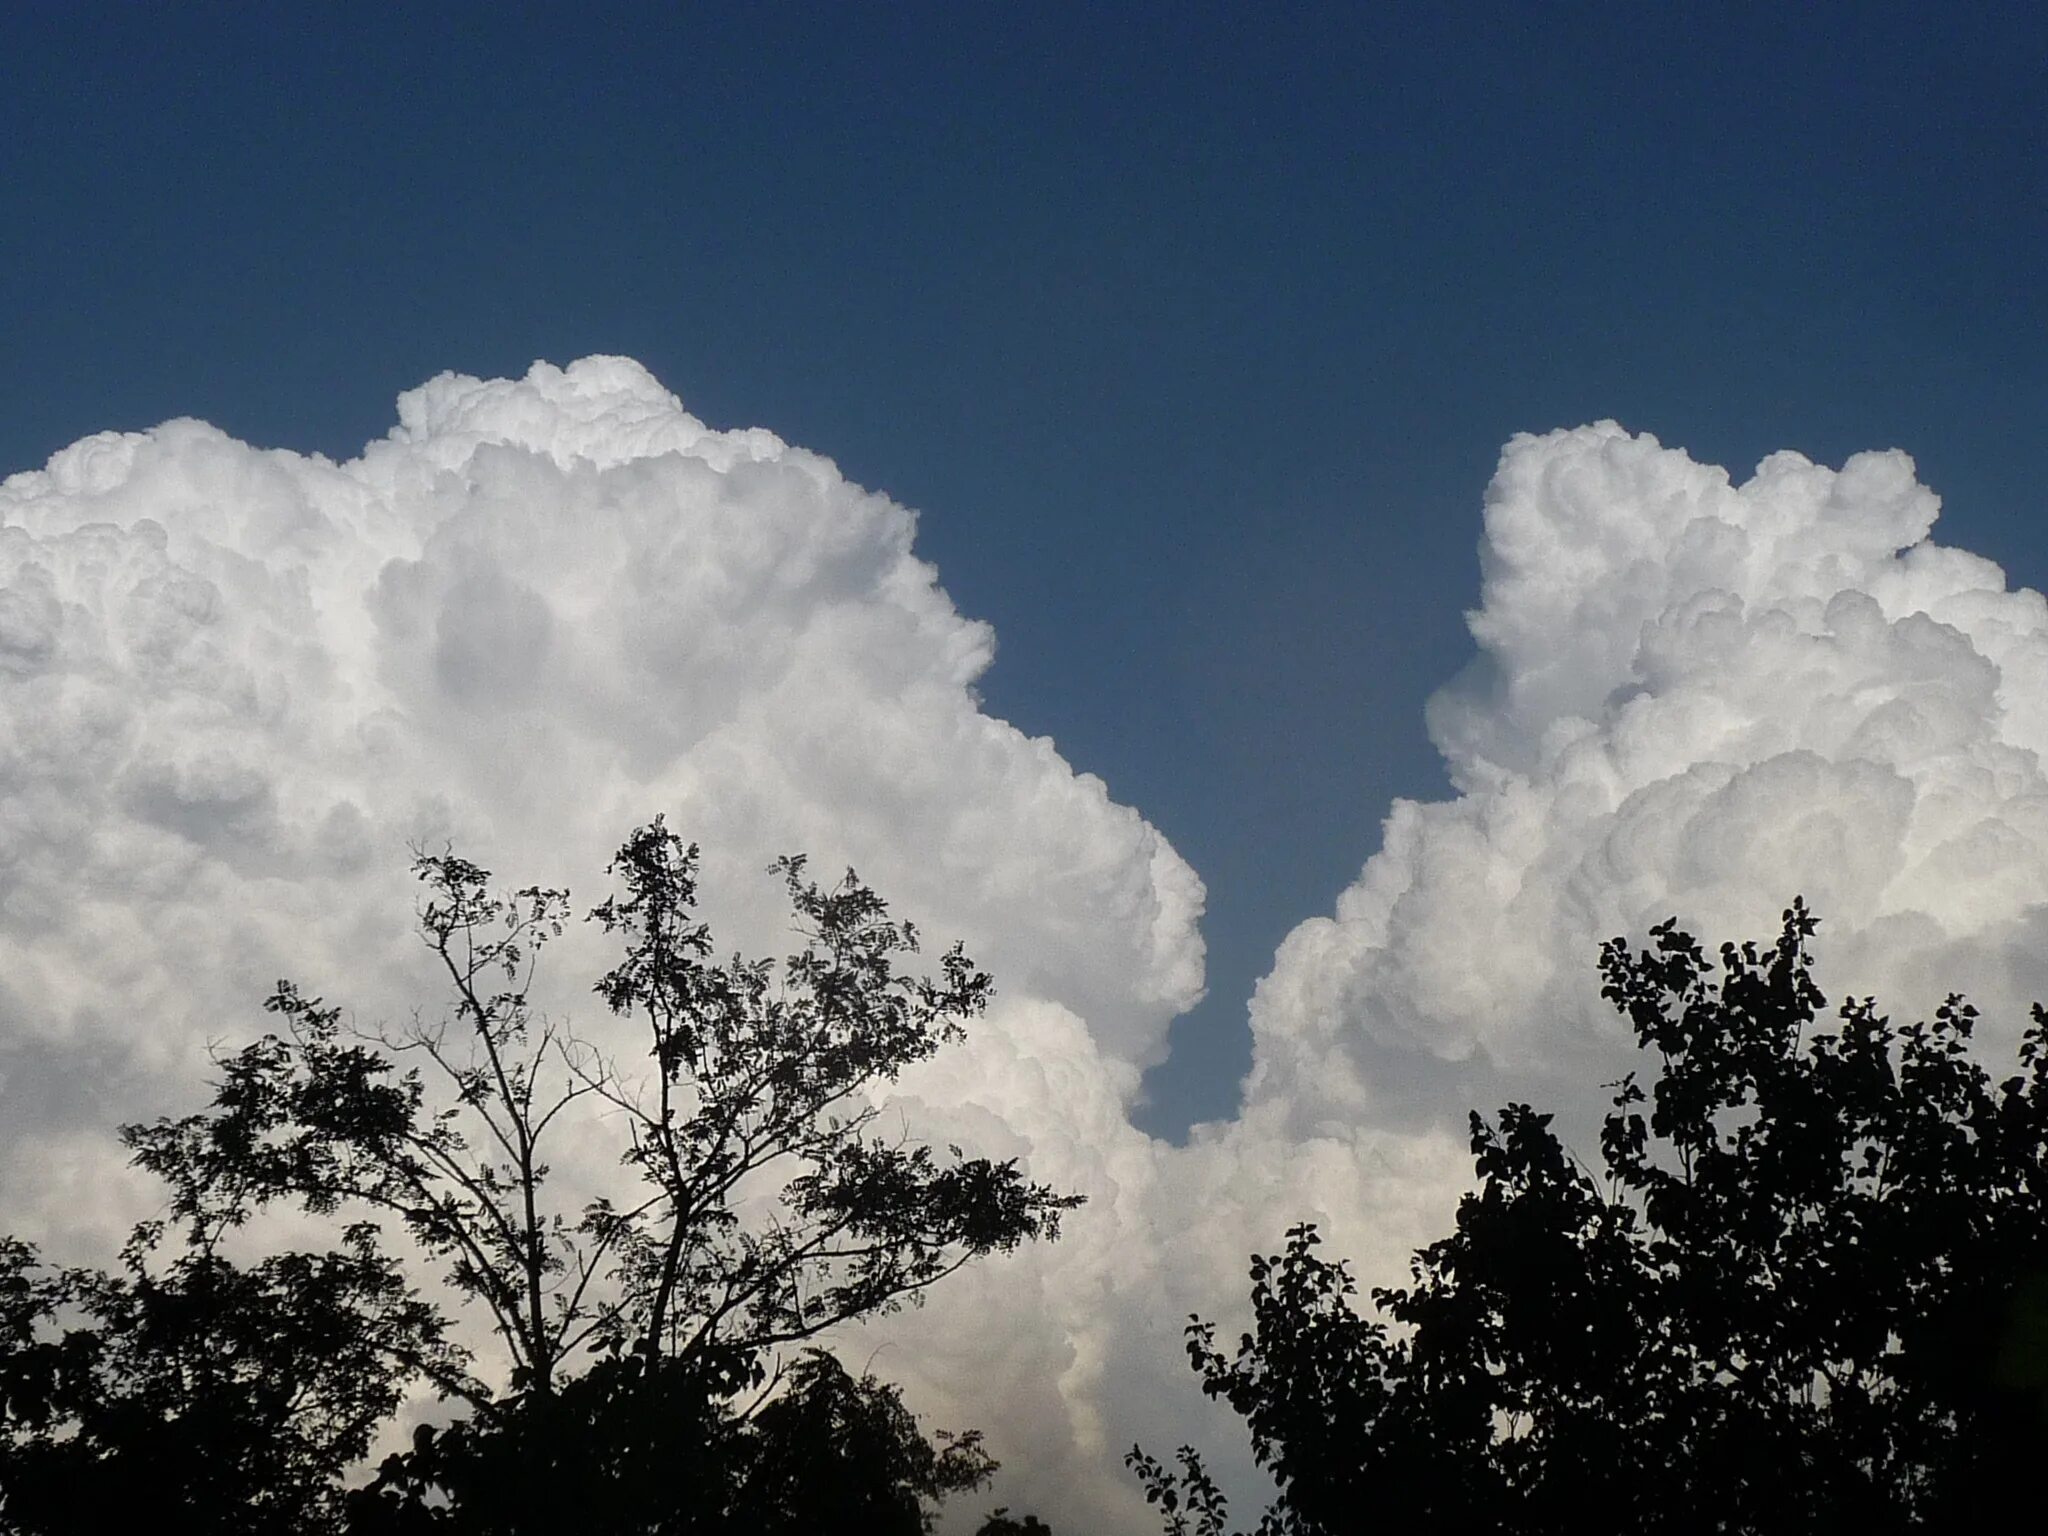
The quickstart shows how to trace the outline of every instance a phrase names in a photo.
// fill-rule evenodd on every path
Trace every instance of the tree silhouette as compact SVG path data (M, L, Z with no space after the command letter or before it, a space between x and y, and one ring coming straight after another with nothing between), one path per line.
M995 1466L975 1433L928 1442L894 1388L867 1375L856 1379L824 1351L808 1350L789 1368L783 1390L750 1415L734 1410L733 1396L758 1380L734 1357L735 1374L703 1380L699 1361L612 1354L550 1395L526 1393L501 1414L416 1433L413 1450L387 1459L374 1482L350 1496L348 1529L357 1536L481 1533L503 1536L577 1531L785 1536L824 1531L924 1536L937 1502L985 1483Z
M453 1363L443 1319L410 1292L367 1228L351 1228L335 1253L279 1255L248 1267L233 1265L204 1245L190 1246L167 1265L151 1263L161 1232L146 1225L124 1251L122 1274L44 1270L26 1244L0 1238L0 1528L14 1534L114 1531L134 1526L174 1532L267 1533L332 1528L340 1513L339 1475L363 1455L414 1373Z
M805 879L802 859L778 862L803 945L784 962L714 958L709 931L693 917L697 855L657 821L633 833L610 866L621 889L589 914L624 951L595 989L613 1012L644 1029L648 1067L628 1070L528 1008L535 963L568 920L568 893L536 887L497 895L488 872L450 852L418 857L421 932L452 987L450 1015L394 1033L356 1030L337 1007L282 981L266 1005L284 1027L225 1059L207 1111L123 1131L135 1159L170 1185L169 1220L137 1231L122 1278L42 1270L22 1244L0 1252L0 1522L9 1530L77 1529L93 1484L153 1490L158 1521L222 1530L361 1529L528 1530L549 1510L588 1532L813 1529L826 1499L849 1529L921 1530L929 1503L983 1481L993 1466L974 1435L928 1443L892 1389L800 1346L841 1322L888 1313L972 1259L1057 1234L1061 1213L1079 1204L999 1163L880 1134L874 1091L963 1034L991 987L955 945L928 976L899 969L918 936L851 874L828 891ZM468 1418L386 1461L375 1483L344 1500L335 1480L416 1380L465 1405ZM597 1106L619 1134L622 1190L571 1200L550 1184L550 1133ZM253 1217L280 1205L338 1227L336 1253L279 1255L243 1270L222 1257ZM478 1308L504 1351L496 1370L455 1346L422 1264L457 1302Z
M1313 1226L1292 1229L1284 1252L1252 1263L1254 1330L1227 1356L1199 1318L1188 1329L1188 1351L1207 1391L1231 1403L1280 1489L1261 1531L1322 1534L1352 1528L1362 1511L1427 1528L1512 1532L1875 1531L1941 1528L1973 1515L2048 1443L2048 1021L2037 1006L2012 1075L1995 1084L1969 1046L1976 1011L1953 996L1928 1021L1895 1028L1866 997L1845 1000L1833 1028L1814 1028L1827 1006L1809 974L1814 917L1795 902L1774 946L1723 945L1717 964L1671 922L1641 951L1615 940L1601 954L1604 991L1654 1058L1648 1089L1623 1078L1601 1136L1604 1180L1577 1164L1539 1113L1520 1103L1470 1126L1479 1188L1461 1200L1454 1233L1414 1255L1411 1287L1374 1292L1379 1319L1358 1316L1346 1267L1320 1258ZM1136 1448L1128 1459L1173 1532L1223 1530L1223 1503L1189 1449L1176 1473Z
M1034 1515L1012 1516L1007 1508L999 1507L991 1513L977 1532L975 1536L1052 1536L1051 1528Z

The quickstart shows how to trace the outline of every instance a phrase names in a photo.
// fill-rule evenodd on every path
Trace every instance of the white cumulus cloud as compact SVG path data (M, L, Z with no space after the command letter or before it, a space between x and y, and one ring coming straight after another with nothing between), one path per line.
M985 1029L904 1081L891 1113L1091 1196L1063 1240L958 1275L925 1310L866 1328L847 1351L904 1380L933 1423L983 1426L1010 1467L996 1496L1074 1531L1149 1528L1118 1453L1206 1441L1241 1483L1233 1426L1195 1391L1178 1345L1186 1313L1233 1314L1248 1252L1317 1217L1371 1279L1398 1278L1407 1250L1441 1232L1467 1175L1463 1114L1527 1096L1588 1127L1629 1052L1592 969L1599 942L1676 914L1704 938L1767 936L1795 892L1822 913L1823 979L1918 1009L1960 986L1984 1001L1994 1044L2047 985L2048 604L1982 559L1931 542L1937 504L1899 452L1859 455L1837 471L1778 453L1744 483L1610 423L1511 442L1486 498L1475 660L1430 706L1455 798L1391 808L1382 844L1334 910L1291 934L1253 1000L1254 1065L1239 1114L1174 1150L1131 1127L1139 1076L1202 987L1201 883L1161 836L1095 779L981 710L972 685L994 656L989 629L960 616L912 549L913 515L765 431L713 432L629 360L593 359L508 382L445 376L400 398L398 428L347 463L253 448L195 421L85 440L0 489L0 1225L86 1252L148 1209L149 1191L121 1181L111 1124L193 1103L208 1045L258 1032L257 1000L285 974L378 1018L433 996L410 925L407 843L447 840L510 877L598 891L605 856L627 828L658 811L705 846L707 900L722 940L772 952L786 937L768 858L802 849L828 871L850 863L936 939L962 938L1002 989ZM599 945L579 934L555 961L556 1005L588 1021Z
M1202 981L1201 882L1156 831L1053 749L982 713L972 686L994 655L990 630L959 615L912 548L914 515L765 431L710 431L634 362L598 358L504 382L444 376L400 398L398 428L348 463L254 448L196 421L86 439L0 486L0 1062L7 1075L0 1217L56 1250L90 1255L149 1206L150 1191L122 1179L113 1125L199 1103L212 1042L236 1045L265 1026L257 1003L285 975L374 1019L440 1004L411 925L408 845L446 840L515 881L566 884L596 900L607 856L632 826L658 812L704 846L706 899L722 943L775 953L789 938L772 856L802 850L826 873L850 864L940 942L958 937L1002 985L982 1042L905 1089L904 1114L928 1097L930 1125L1103 1197L1153 1155L1123 1111ZM1111 1245L1085 1226L1054 1256L1011 1267L1010 1327L991 1329L960 1300L917 1319L958 1351L920 1366L928 1400L978 1423L1003 1407L971 1382L1006 1381L1049 1464L1085 1420L1088 1368L1048 1291L1095 1286ZM591 1024L602 945L578 932L551 965L549 1004ZM990 1349L1016 1366L986 1377Z
M1350 1193L1329 1186L1323 1210L1351 1234L1375 1277L1398 1279L1415 1218L1409 1175L1459 1177L1464 1114L1521 1097L1562 1109L1589 1154L1606 1081L1633 1065L1626 1029L1598 996L1598 944L1674 915L1706 942L1774 936L1781 909L1801 893L1821 916L1822 983L1877 996L1901 1014L1929 1009L1949 990L1966 990L1986 1008L1985 1038L2006 1046L2048 980L2040 958L2048 931L2048 603L1983 559L1930 540L1939 504L1900 451L1860 454L1836 471L1778 452L1744 481L1608 423L1512 440L1486 496L1475 661L1432 700L1428 722L1459 794L1445 803L1395 803L1377 852L1328 917L1306 921L1286 939L1251 1008L1256 1052L1240 1120L1208 1131L1196 1153L1222 1188L1303 1146L1342 1144L1357 1172ZM1449 1193L1423 1203L1425 1228L1449 1221Z

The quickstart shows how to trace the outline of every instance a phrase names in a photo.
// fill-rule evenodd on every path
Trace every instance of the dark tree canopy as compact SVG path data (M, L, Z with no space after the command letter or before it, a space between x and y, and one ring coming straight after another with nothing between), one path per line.
M822 1531L866 1536L924 1536L939 1501L983 1485L995 1468L975 1433L927 1441L895 1389L868 1376L855 1378L829 1353L809 1349L789 1368L782 1390L749 1415L734 1407L736 1394L760 1382L734 1356L732 1373L705 1377L698 1362L613 1353L551 1394L524 1394L501 1415L418 1432L411 1452L388 1458L374 1482L351 1496L349 1531L357 1536L548 1536L567 1530L677 1536L809 1536Z
M973 1259L1057 1234L1061 1214L1079 1203L1000 1163L884 1134L873 1092L953 1041L984 1007L991 982L954 946L928 974L902 968L918 937L854 876L821 890L796 858L778 862L802 945L786 961L715 959L709 931L693 917L697 855L657 821L629 837L611 866L619 891L589 913L622 951L595 989L611 1011L643 1031L646 1066L626 1069L528 1006L536 959L569 919L568 893L536 887L498 895L486 871L451 853L418 857L421 933L451 988L447 1016L390 1033L357 1030L339 1008L282 981L266 1005L284 1027L225 1059L207 1110L123 1132L136 1161L170 1185L169 1219L138 1230L119 1276L44 1269L21 1243L0 1246L0 1529L24 1533L95 1528L97 1496L143 1498L156 1524L233 1532L577 1529L594 1533L824 1529L919 1532L938 1499L984 1482L993 1465L974 1434L928 1442L893 1389L804 1346L834 1325L891 1312ZM565 1118L598 1109L618 1132L619 1188L591 1197L558 1195L548 1160ZM341 1480L418 1381L460 1404L461 1422L421 1432L367 1487L344 1499ZM340 1246L326 1254L284 1253L241 1267L228 1258L254 1215L276 1206L331 1224ZM503 1351L496 1361L459 1349L440 1297L477 1310Z
M162 1265L150 1262L160 1233L146 1227L124 1252L122 1274L44 1270L24 1244L0 1238L0 1529L18 1533L153 1530L254 1536L331 1527L341 1511L339 1479L398 1405L406 1380L452 1361L443 1319L411 1293L366 1228L351 1229L338 1251L322 1254L288 1253L242 1268L197 1245Z
M1513 1532L1874 1531L1947 1528L1998 1502L2048 1446L2048 1020L2037 1006L2011 1074L1995 1082L1969 1044L1976 1011L1954 996L1929 1021L1894 1027L1867 997L1846 999L1827 1028L1807 949L1817 921L1795 903L1775 945L1723 945L1717 962L1671 922L1654 929L1648 950L1613 941L1600 957L1606 997L1627 1016L1650 1063L1648 1087L1624 1078L1600 1137L1604 1176L1595 1177L1561 1146L1548 1117L1520 1103L1470 1127L1479 1188L1461 1201L1453 1234L1414 1255L1411 1286L1373 1293L1379 1318L1360 1317L1346 1267L1321 1258L1309 1225L1252 1267L1254 1329L1227 1355L1199 1318L1189 1328L1189 1353L1207 1391L1232 1404L1280 1493L1261 1530L1308 1535L1355 1529L1364 1510L1398 1528ZM1183 1449L1178 1473L1136 1449L1129 1459L1173 1532L1221 1533L1228 1516L1196 1453Z
M800 859L779 863L804 947L785 961L713 959L709 931L694 919L696 853L657 822L633 834L611 866L625 890L590 913L625 951L595 988L612 1011L644 1028L650 1072L628 1073L527 1007L533 964L567 919L567 893L537 888L497 896L485 871L450 854L420 858L423 934L452 986L453 1017L366 1039L344 1026L342 1010L283 982L267 1005L288 1027L230 1058L210 1111L128 1131L139 1162L172 1184L176 1216L209 1233L237 1225L267 1203L290 1200L316 1214L358 1210L397 1219L455 1289L487 1311L519 1389L546 1392L579 1346L617 1346L654 1358L799 1343L843 1321L885 1313L971 1259L1056 1232L1060 1213L1078 1202L1025 1181L1015 1167L879 1137L868 1093L953 1040L983 1007L991 984L955 947L942 956L937 980L897 969L917 935L852 875L829 892L805 880ZM622 1193L564 1208L549 1189L548 1132L580 1099L602 1104L621 1128ZM743 1223L733 1207L745 1190L774 1195L776 1220Z

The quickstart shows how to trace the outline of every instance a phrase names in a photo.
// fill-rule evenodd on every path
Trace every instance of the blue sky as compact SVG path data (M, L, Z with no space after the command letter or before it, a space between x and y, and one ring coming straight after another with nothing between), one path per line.
M1781 446L1833 464L1860 448L1903 446L1946 503L1941 536L2004 563L2017 582L2048 583L2039 461L2047 400L2048 24L2031 8L1429 7L621 7L575 22L561 8L205 9L171 27L153 7L15 9L0 39L0 466L24 469L84 433L193 414L254 442L348 455L389 427L394 394L448 368L489 376L600 351L635 355L714 425L767 425L924 514L918 543L963 611L995 624L1002 654L982 686L991 711L1044 735L1162 829L1209 885L1210 1000L1175 1027L1173 1060L1152 1075L1154 1129L1227 1113L1247 1057L1242 1002L1283 936L1355 876L1392 798L1444 792L1421 706L1467 660L1480 496L1507 436L1610 416L1739 472Z

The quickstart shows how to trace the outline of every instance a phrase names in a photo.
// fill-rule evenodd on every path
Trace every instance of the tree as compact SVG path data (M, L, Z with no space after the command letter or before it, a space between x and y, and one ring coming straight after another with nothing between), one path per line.
M2013 1074L1995 1083L1970 1046L1976 1010L1953 996L1928 1021L1895 1028L1868 997L1846 999L1829 1029L1808 956L1816 920L1796 902L1773 946L1723 945L1717 964L1671 922L1654 929L1648 950L1615 940L1602 951L1603 990L1653 1058L1647 1092L1632 1075L1619 1082L1600 1139L1605 1179L1597 1179L1563 1148L1548 1117L1520 1103L1470 1125L1479 1188L1460 1201L1454 1233L1414 1255L1411 1286L1373 1292L1379 1319L1359 1316L1346 1266L1319 1258L1314 1227L1293 1228L1284 1252L1252 1263L1254 1328L1228 1356L1199 1318L1188 1329L1189 1355L1205 1386L1246 1419L1255 1455L1280 1488L1261 1530L1304 1534L1349 1528L1365 1508L1390 1521L1497 1532L1911 1530L1958 1523L2048 1442L2048 1015L2036 1007ZM1177 1475L1135 1448L1129 1460L1173 1530L1221 1531L1221 1504L1191 1450Z
M806 1350L790 1369L782 1390L749 1415L735 1410L730 1399L753 1377L703 1381L682 1361L615 1353L549 1395L526 1393L501 1414L417 1432L412 1451L388 1458L374 1482L351 1496L349 1529L353 1536L513 1536L579 1530L781 1536L840 1530L870 1536L926 1536L935 1504L954 1494L982 1486L996 1467L974 1432L927 1441L895 1388L866 1375L856 1378L823 1350Z
M145 1267L166 1225L137 1233L127 1282L79 1273L43 1279L25 1248L8 1250L4 1422L14 1446L79 1475L156 1454L120 1406L134 1398L185 1427L181 1455L224 1435L250 1447L282 1426L283 1462L249 1469L244 1492L253 1512L281 1481L318 1492L273 1529L324 1528L341 1504L333 1476L362 1452L408 1382L424 1380L468 1409L466 1424L421 1434L351 1506L363 1529L462 1518L459 1499L573 1510L580 1530L714 1530L767 1505L774 1469L802 1465L843 1501L905 1510L979 1482L992 1466L973 1435L932 1447L891 1389L812 1352L782 1356L844 1321L887 1314L972 1259L1055 1235L1077 1198L1027 1181L1015 1166L882 1135L874 1091L950 1042L984 1009L991 983L954 945L928 976L899 968L918 940L855 875L821 890L795 858L778 862L803 944L786 962L714 958L709 931L693 917L697 855L657 821L630 836L610 867L621 889L589 914L624 951L595 987L609 1009L643 1029L649 1066L631 1072L528 1007L535 963L568 920L568 893L537 887L497 895L488 872L450 852L417 857L421 933L452 988L450 1015L395 1031L360 1031L321 998L283 981L265 1004L284 1027L225 1059L207 1111L123 1131L136 1162L167 1181L178 1257L166 1289ZM619 1132L623 1190L571 1201L551 1185L547 1150L567 1118L599 1105ZM257 1401L228 1431L213 1428L212 1363L195 1376L185 1358L263 1317L275 1325L216 1358L239 1383L328 1371L333 1405L308 1419L304 1393ZM239 1271L219 1256L258 1212L281 1204L337 1225L345 1246L323 1260L294 1253ZM453 1346L444 1312L420 1299L421 1262L436 1268L448 1295L479 1310L503 1350L496 1372ZM20 1456L0 1461L0 1516L18 1523L29 1499ZM187 1333L150 1332L128 1317L180 1297ZM317 1365L300 1357L330 1336L348 1345ZM401 1232L413 1251L393 1259L377 1243ZM654 1449L670 1457L658 1493L650 1483ZM674 1453L686 1446L691 1479L677 1480Z
M410 1291L366 1227L347 1231L340 1250L323 1254L288 1253L242 1268L201 1244L185 1249L168 1266L151 1263L161 1232L145 1225L123 1252L123 1272L47 1271L22 1242L0 1238L0 1529L18 1535L128 1529L256 1535L331 1527L340 1518L340 1474L364 1455L415 1371L453 1362L443 1320Z
M997 1507L977 1531L975 1536L1052 1536L1051 1528L1034 1515L1011 1516L1007 1508Z

